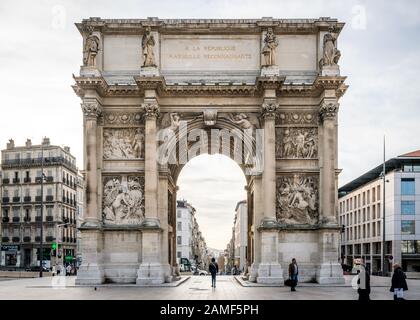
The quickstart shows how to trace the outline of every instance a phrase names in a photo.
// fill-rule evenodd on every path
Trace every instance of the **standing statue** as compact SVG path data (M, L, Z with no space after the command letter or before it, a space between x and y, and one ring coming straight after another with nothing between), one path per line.
M262 50L262 54L264 55L264 66L270 66L275 65L276 46L277 48L278 44L278 40L275 34L274 33L272 28L268 28L266 35L264 39L264 46Z
M98 53L99 49L99 40L97 36L91 35L86 39L86 40L83 59L83 62L85 66L96 66L96 57Z
M151 28L147 27L142 39L142 45L144 61L143 63L143 67L156 67L156 65L154 61L154 57L153 48L155 45L155 41L153 36L151 33Z
M170 116L171 124L168 129L171 129L172 131L176 131L178 128L180 124L180 117L178 113L170 113Z
M144 140L144 136L143 132L139 129L137 129L134 135L134 137L132 141L132 148L136 158L143 158L143 148L142 148Z
M324 34L323 45L323 57L320 62L321 66L330 66L337 65L339 60L341 56L341 52L337 49L337 35L334 28L330 26L328 33Z

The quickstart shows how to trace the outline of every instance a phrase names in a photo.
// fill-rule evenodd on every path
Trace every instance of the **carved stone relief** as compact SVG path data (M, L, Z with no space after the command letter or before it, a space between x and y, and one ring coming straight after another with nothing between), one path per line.
M103 157L105 160L118 159L144 159L144 143L145 139L143 128L105 128L103 134L104 138L103 149Z
M317 128L276 128L276 158L301 159L316 159L318 155L318 132Z
M276 212L278 221L283 224L293 225L300 224L306 225L304 224L312 225L318 223L319 216L318 207L318 178L314 176L310 176L294 174L293 176L283 176L277 178L277 186L276 190L277 196Z
M142 114L138 113L126 113L117 112L113 113L107 113L102 116L102 125L123 126L136 126L141 125L142 120L143 120Z
M116 176L112 177L104 177L103 204L103 219L104 223L117 225L140 224L144 219L144 178L136 176Z
M290 111L292 112L281 112L278 114L276 124L280 125L297 124L309 124L318 125L319 119L318 113L314 112L294 112Z

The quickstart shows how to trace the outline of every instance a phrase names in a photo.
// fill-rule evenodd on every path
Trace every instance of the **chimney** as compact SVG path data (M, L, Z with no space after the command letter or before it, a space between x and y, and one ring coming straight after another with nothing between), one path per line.
M9 143L7 143L7 149L13 149L15 146L14 140L13 139L9 139Z
M32 146L32 144L31 139L27 139L25 144L27 148L33 147Z
M64 146L64 151L68 152L69 154L70 152L70 147L66 146Z
M42 143L42 145L47 146L51 145L50 144L50 139L46 137L44 137Z

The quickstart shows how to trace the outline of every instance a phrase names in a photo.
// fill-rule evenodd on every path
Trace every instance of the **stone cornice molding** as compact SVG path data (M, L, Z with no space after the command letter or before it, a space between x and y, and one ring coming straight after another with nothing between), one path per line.
M93 30L106 33L142 34L149 25L153 31L158 31L164 33L182 32L183 33L218 33L222 32L259 33L269 27L273 28L274 32L283 32L299 34L306 33L316 33L320 31L327 31L331 27L335 27L338 33L340 33L345 24L329 17L323 17L316 19L280 19L272 18L250 19L161 19L157 18L137 19L105 19L95 18L85 19L80 23L75 24L81 34L86 33L86 30Z
M265 99L262 105L262 117L266 119L275 119L276 115L276 112L278 108L278 104L275 99Z
M104 96L106 95L109 88L109 87L106 81L102 76L98 77L77 77L73 75L74 81L75 79L76 84L72 86L74 91L79 97L83 98L87 90L93 90L97 92L100 96Z
M256 85L259 90L270 89L279 90L282 86L286 78L285 76L274 76L270 77L257 77L256 81Z
M102 107L96 98L89 98L88 99L84 99L83 103L81 105L82 111L84 115L85 118L89 118L96 119L102 114Z
M319 111L321 119L324 120L334 120L336 117L338 113L339 109L339 104L336 102L332 101L328 102L329 101L324 101L321 106Z
M156 119L159 117L160 113L160 108L156 100L155 99L151 99L149 100L145 100L141 107L144 111L146 119Z

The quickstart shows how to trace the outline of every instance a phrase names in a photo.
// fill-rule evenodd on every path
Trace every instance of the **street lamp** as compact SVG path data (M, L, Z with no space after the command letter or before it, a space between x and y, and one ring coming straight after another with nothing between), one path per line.
M42 140L41 147L41 198L40 223L40 251L39 253L40 257L40 271L39 275L42 279L43 275L43 183L45 178L46 180L46 175L45 177L43 169L44 163L44 144Z
M62 223L64 224L60 224L56 225L56 266L57 264L58 258L59 240L58 242L59 234L59 228L62 227L67 228L70 223ZM64 249L62 245L61 262L62 262L61 265L65 264L63 263ZM61 241L62 243L61 239L62 240L60 236L60 243Z
M386 222L385 217L385 195L386 183L390 181L386 179L386 167L385 142L385 138L384 136L383 147L383 169L379 177L383 180L382 209L383 213L382 224L382 274L385 275L386 263L385 254L386 256L385 244L386 246L386 238L385 231L386 233L385 222Z

